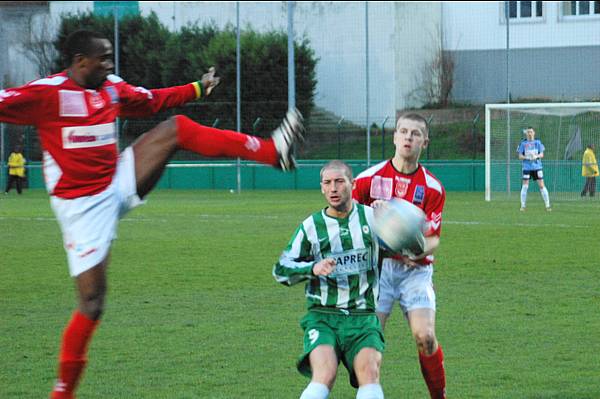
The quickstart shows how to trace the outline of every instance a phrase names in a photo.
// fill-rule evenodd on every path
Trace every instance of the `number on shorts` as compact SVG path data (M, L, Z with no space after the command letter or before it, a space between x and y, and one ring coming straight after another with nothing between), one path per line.
M311 329L308 333L309 339L311 343L311 345L315 345L314 344L317 340L319 336L319 331L315 329Z

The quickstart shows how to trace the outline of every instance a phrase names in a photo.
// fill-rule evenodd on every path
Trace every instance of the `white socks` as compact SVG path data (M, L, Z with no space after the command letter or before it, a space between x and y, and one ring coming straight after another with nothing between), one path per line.
M356 399L383 399L384 395L380 384L368 384L360 387L357 392Z
M326 399L329 395L329 390L327 386L323 384L314 382L310 382L301 395L300 399Z
M521 201L521 208L525 208L526 207L526 203L528 187L529 186L523 185L521 189L520 197ZM544 185L544 187L540 189L540 193L543 199L546 208L550 208L549 194L547 189Z
M549 196L547 188L544 186L540 191L542 197L546 208L549 208L550 206Z
M527 193L528 189L528 185L523 185L521 189L521 195L520 193L521 203L521 208L525 208L526 206Z
M323 384L314 382L310 382L301 395L300 399L327 399L329 395L329 390L327 386ZM384 395L380 384L369 384L359 387L357 392L356 399L384 399Z

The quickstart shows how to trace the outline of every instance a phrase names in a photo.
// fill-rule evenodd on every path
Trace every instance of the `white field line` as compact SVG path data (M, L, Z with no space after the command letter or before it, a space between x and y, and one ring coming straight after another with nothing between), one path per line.
M538 224L516 223L498 223L490 222L468 221L450 221L444 220L441 224L466 225L478 225L501 226L507 226L530 227L542 227L565 228L585 228L590 226L573 225L565 224Z
M444 220L443 225L485 226L507 226L530 227L534 228L541 227L566 228L585 228L590 226L563 224L518 223L502 223L492 222L470 221L462 221ZM214 214L171 214L170 217L185 218L193 218L209 220L213 220L217 219L226 220L244 219L273 220L281 219L283 217L276 215L232 215L226 214L222 215ZM24 217L0 216L0 221L25 221L29 222L40 221L49 221L53 222L57 220L52 217ZM132 217L121 219L122 222L134 222L169 223L171 219L163 218L139 217L141 218Z
M211 219L225 219L229 220L238 219L257 219L261 220L268 219L272 220L275 219L279 219L280 217L276 215L232 215L224 214L226 215L210 214L199 214L195 215L191 214L170 214L169 217L186 218ZM32 217L10 216L0 216L0 221L6 220L7 221L28 221L26 222L40 221L49 222L56 221L56 219L52 217ZM157 222L166 223L171 220L166 218L136 217L129 217L119 220L122 222Z

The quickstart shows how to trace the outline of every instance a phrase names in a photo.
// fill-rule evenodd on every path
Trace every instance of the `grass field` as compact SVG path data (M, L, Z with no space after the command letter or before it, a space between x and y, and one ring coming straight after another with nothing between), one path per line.
M89 366L79 391L79 399L112 398L296 399L308 381L294 369L302 345L299 321L304 312L303 288L279 286L271 276L271 268L300 220L324 204L318 191L255 191L239 195L210 191L158 191L149 196L149 203L126 216L120 225L119 238L113 245L106 313L91 345ZM448 193L442 238L434 279L438 298L437 335L445 350L449 398L479 398L600 399L600 201L554 202L552 214L544 212L540 196L532 196L526 213L520 213L518 202L483 202L483 193ZM60 334L75 305L75 293L67 269L58 227L43 191L27 191L21 199L14 194L0 198L0 398L45 398L54 382ZM387 398L428 398L420 373L414 343L397 308L386 330L387 347L382 370L382 384ZM355 393L342 366L331 399L354 398Z

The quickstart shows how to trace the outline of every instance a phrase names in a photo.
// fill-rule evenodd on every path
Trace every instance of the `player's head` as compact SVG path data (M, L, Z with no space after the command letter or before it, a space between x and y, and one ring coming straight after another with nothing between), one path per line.
M342 161L338 160L333 160L326 164L320 171L320 179L321 190L325 197L329 206L339 212L347 212L351 209L352 201L352 191L353 177L352 170L349 165Z
M410 113L399 116L394 134L394 144L396 148L396 156L413 161L417 161L422 150L427 147L429 140L429 127L426 119L420 115L415 113Z
M535 131L533 127L527 127L527 128L525 131L528 141L529 139L530 141L535 139Z
M112 46L109 40L100 34L91 31L83 30L79 30L70 34L67 38L65 42L63 53L69 67L70 72L77 75L76 80L87 88L96 89L102 86L108 75L112 73L114 68Z
M594 150L595 150L595 145L593 143L589 143L587 146L587 148Z

